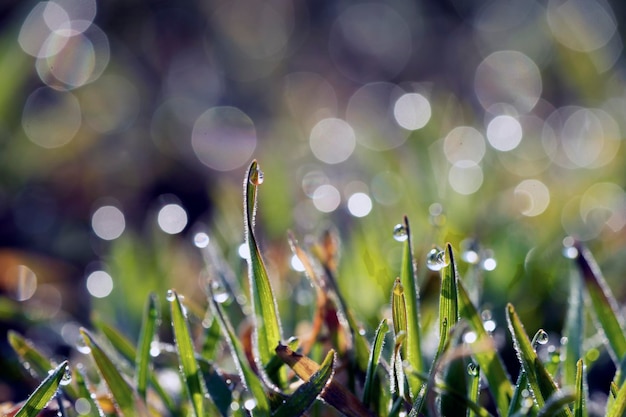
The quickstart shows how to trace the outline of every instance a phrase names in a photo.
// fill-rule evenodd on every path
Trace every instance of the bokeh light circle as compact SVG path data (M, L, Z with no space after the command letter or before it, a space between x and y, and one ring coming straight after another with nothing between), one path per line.
M319 160L329 164L336 164L347 160L353 152L356 146L356 140L354 131L348 123L340 119L332 118L322 120L315 125L312 130L309 138L309 142L312 152Z
M237 108L225 106L211 108L198 117L193 127L191 142L194 151L198 159L208 167L220 171L228 171L242 167L252 156L257 144L256 132L253 121L243 112Z
M420 129L427 124L431 117L431 105L427 98L418 93L408 93L401 96L396 102L394 106L394 115L395 119L400 126L408 130L415 130Z
M472 127L466 126L458 126L449 132L444 139L443 146L444 153L448 161L453 164L460 161L467 160L472 161L477 164L481 161L485 154L486 148L484 136L479 131Z
M514 117L507 115L499 115L492 119L488 124L486 134L489 142L493 148L504 152L513 150L519 145L522 139L523 135L522 127L519 121Z
M328 184L324 184L316 188L314 192L312 197L314 206L317 210L321 212L328 213L335 211L339 206L341 199L340 193L337 188L332 185Z
M617 22L608 2L593 0L549 0L547 7L547 19L550 29L557 40L570 49L581 52L590 52L605 46L617 32Z
M548 208L550 201L550 192L547 186L541 181L533 179L528 179L521 182L515 187L514 194L515 203L520 213L525 216L532 217L540 215Z
M486 57L478 66L476 70L474 87L478 99L485 110L498 103L505 103L513 106L521 113L526 113L533 109L542 94L542 81L540 72L536 63L524 54L518 51L497 51Z
M464 195L469 195L474 193L479 190L483 183L484 177L482 169L475 161L469 160L460 160L450 167L448 175L448 180L451 187L458 193Z
M125 229L126 224L123 212L117 207L110 205L107 205L100 207L93 213L91 222L94 233L100 238L104 240L114 240L121 236Z
M23 108L22 125L27 136L34 143L45 148L56 148L64 145L71 141L78 131L82 123L81 108L78 100L71 92L60 92L48 87L40 87L29 95Z
M350 214L356 217L365 217L371 212L372 208L372 201L368 194L362 192L358 192L353 194L348 198L347 207Z
M101 270L92 272L87 278L86 281L86 286L88 291L93 297L98 298L104 298L108 296L112 291L114 286L112 277L106 272Z
M183 231L186 226L187 226L188 218L187 214L184 208L178 204L173 203L165 205L158 211L157 222L159 226L165 233L172 234L177 234Z

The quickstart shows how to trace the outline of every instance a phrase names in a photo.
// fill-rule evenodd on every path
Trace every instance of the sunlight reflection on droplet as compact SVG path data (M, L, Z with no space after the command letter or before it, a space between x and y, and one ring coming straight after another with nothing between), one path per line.
M87 291L94 297L99 298L103 298L108 296L112 292L113 288L113 281L111 276L107 272L100 270L92 272L87 278L86 283Z
M479 131L472 127L464 126L459 126L450 131L444 140L443 146L445 155L449 162L453 164L464 160L473 162L476 164L480 163L485 153L486 149L485 141L483 136Z
M548 187L541 181L533 179L529 179L521 182L517 185L514 191L515 202L521 214L530 217L536 216L542 214L547 208L550 202L550 193Z
M521 125L517 119L511 116L505 115L500 115L491 120L488 125L486 135L491 146L500 151L504 152L513 150L520 144L523 135Z
M408 130L415 130L420 129L426 125L430 119L431 115L431 105L427 98L418 93L407 93L400 97L396 102L394 106L394 117L399 125Z
M498 51L491 54L482 61L476 69L475 80L475 92L484 109L488 109L493 105L499 103L506 103L512 105L521 113L528 113L537 103L542 93L542 81L539 69L535 62L525 55L517 51Z
M293 254L291 258L290 263L290 265L293 270L301 272L305 271L305 268L303 264L297 255Z
M356 217L364 217L368 215L372 209L372 202L370 197L366 193L358 192L350 196L347 203L348 209L351 214Z
M338 208L341 199L339 191L333 186L329 184L325 184L320 186L314 191L312 199L313 199L313 203L317 210L326 213L332 212Z
M449 169L448 180L452 188L459 194L468 195L475 193L481 187L484 178L482 168L473 161L466 160L462 160L457 162Z
M340 119L330 118L319 121L311 131L309 142L313 154L320 160L329 164L336 164L347 160L353 152L356 146L356 140L354 131L348 123Z
M234 107L215 107L203 113L196 121L193 127L191 142L194 151L199 160L208 167L220 171L227 171L241 167L250 159L257 145L257 137L253 121L239 109Z
M80 103L72 93L56 91L48 87L40 87L29 95L23 108L22 121L23 128L29 139L34 143L45 148L56 148L64 145L71 141L78 131L82 122Z
M99 208L93 213L91 222L94 233L103 240L113 240L118 238L123 232L125 228L125 218L123 212L114 206L108 205Z
M187 213L181 205L172 203L164 206L159 210L157 221L160 228L165 232L169 234L176 234L182 232L186 226L188 221Z

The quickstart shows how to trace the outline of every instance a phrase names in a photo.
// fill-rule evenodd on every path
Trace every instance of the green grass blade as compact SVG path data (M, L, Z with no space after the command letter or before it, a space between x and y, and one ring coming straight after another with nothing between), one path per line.
M116 329L98 318L91 318L94 325L107 339L116 350L120 353L122 357L130 363L132 363L136 360L137 352L132 343ZM176 406L173 400L170 396L163 388L156 378L154 373L150 370L150 383L169 411L174 414L176 409Z
M95 417L100 417L104 415L104 413L99 404L96 400L96 396L95 392L92 392L87 385L86 379L84 375L84 368L80 365L74 369L73 376L75 381L78 388L77 397L77 401L82 398L83 400L88 402L89 406L89 412L85 415Z
M87 347L88 347L100 374L105 381L113 398L119 409L126 417L138 415L135 405L134 393L132 389L118 370L112 361L93 338L89 332L85 329L81 327L80 332L84 340Z
M574 417L588 417L587 402L586 375L584 367L583 360L579 359L576 364L576 372L575 387L576 399L573 410Z
M591 253L585 246L579 244L575 247L579 250L579 254L576 258L577 265L580 270L597 320L605 335L607 348L617 366L619 366L621 360L626 354L626 336L623 331L621 325L623 321L619 314L618 304Z
M417 372L421 372L425 370L422 354L421 347L420 310L419 303L419 287L417 281L416 265L413 253L411 232L408 219L405 215L403 220L407 238L404 242L401 272L400 279L405 291L406 310L407 320L406 340L403 346L403 355L411 368ZM419 392L422 382L409 372L408 378L409 386L411 393L415 396Z
M13 330L8 330L8 339L9 343L13 349L18 355L24 366L28 366L28 371L32 374L34 373L37 377L42 378L46 377L50 368L54 367L52 361L45 357L32 343ZM62 387L64 392L72 399L77 398L77 393L75 388L71 385L66 385Z
M397 335L401 332L407 333L407 313L404 290L399 278L396 278L392 291L391 307L392 309L392 319L394 330L394 335Z
M470 380L468 392L468 398L471 402L478 403L480 392L480 367L473 362L469 362L467 369L467 371L470 377ZM477 417L475 412L470 408L468 408L467 413L467 417Z
M35 417L49 402L56 394L68 368L68 362L64 361L47 377L29 397L21 408L16 412L15 417Z
M495 348L494 342L491 337L485 329L480 314L472 302L469 295L462 282L458 281L457 293L459 305L459 314L469 325L471 330L476 334L476 340L474 346L479 346L473 354L474 359L482 370L490 391L494 398L498 412L502 416L507 415L507 411L513 394L513 390L510 379L502 361Z
M136 370L135 380L139 397L145 401L150 372L151 359L150 350L158 324L159 318L159 308L156 294L151 293L148 298L143 316L135 362Z
M583 284L580 276L577 271L572 271L570 279L570 291L567 316L563 334L566 340L565 345L562 349L563 386L574 386L577 382L577 363L579 359L583 357L583 345L585 329L584 302Z
M170 300L172 325L177 352L179 359L180 367L190 400L193 406L196 417L204 417L204 407L205 389L199 367L195 357L195 353L193 343L189 329L186 314L183 310L182 304L177 294L174 290L169 290L167 299Z
M555 382L546 370L543 364L539 359L527 334L513 306L508 304L506 310L506 314L508 325L514 344L517 355L528 380L528 386L532 390L534 399L540 410L545 406L546 400L559 392ZM568 408L565 408L555 415L571 417L571 413Z
M302 385L291 395L287 401L273 412L271 417L295 417L303 415L325 388L332 377L334 372L334 367L335 353L331 349L328 353L319 370L313 374L309 380Z
M215 405L223 417L228 416L232 399L232 392L228 385L224 379L210 362L203 358L197 357L198 364L201 370L207 390Z
M623 383L617 392L614 400L609 402L606 417L623 417L626 413L626 383Z
M385 335L389 330L387 319L383 319L380 323L376 331L373 345L370 354L363 391L363 404L368 408L374 395L374 383L380 359L382 349L384 345L384 339Z
M254 335L256 352L262 365L266 367L275 355L274 349L282 339L282 332L275 298L271 287L269 277L255 238L254 228L257 200L257 189L262 180L262 173L255 159L250 166L244 184L244 218L246 243L249 251L248 264L248 273L254 316L255 330Z
M441 355L443 346L446 344L449 330L457 323L459 318L458 309L458 301L457 288L458 278L457 269L452 247L449 242L446 246L446 251L445 256L448 264L441 270L441 276L442 280L439 301L439 318L440 340L438 356Z
M231 324L225 315L220 304L215 300L211 285L207 285L211 310L219 322L220 326L228 344L236 367L239 372L242 381L252 395L256 402L256 406L251 412L254 417L270 417L270 406L261 381L253 371L248 363L240 341L235 333Z
M537 417L551 417L557 415L562 412L566 410L569 412L568 404L575 402L576 398L575 393L559 391L547 400L543 408L538 412Z

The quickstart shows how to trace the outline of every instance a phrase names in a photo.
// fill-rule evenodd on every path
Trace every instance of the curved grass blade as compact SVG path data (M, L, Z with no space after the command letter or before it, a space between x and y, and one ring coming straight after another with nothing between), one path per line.
M331 349L328 353L319 370L313 374L309 380L298 388L289 398L286 403L280 406L272 415L272 417L293 417L303 415L316 399L323 391L334 374L334 369L335 353Z
M447 264L442 270L441 275L442 281L439 302L439 319L440 339L439 348L437 356L441 356L443 346L446 344L449 330L457 323L459 318L458 309L458 300L457 291L458 277L456 264L451 244L447 242L445 255L447 260Z
M112 361L97 343L86 329L81 328L80 332L85 342L86 346L90 348L90 353L94 360L100 374L105 381L119 409L126 417L138 415L135 405L135 395L132 389L118 370Z
M369 407L374 394L373 390L375 385L374 382L380 359L382 349L384 345L384 339L385 335L389 330L387 319L383 319L380 323L376 331L373 345L370 354L363 391L363 404L367 407Z
M574 403L573 413L575 417L588 417L587 402L586 373L584 367L583 360L579 359L576 364L576 378L575 385L576 399Z
M543 408L538 412L537 417L549 417L559 415L559 412L563 411L567 409L569 412L568 404L575 402L576 398L575 393L559 391L547 400Z
M343 385L331 380L327 385L321 396L326 402L348 417L374 417L374 414L358 400L358 398ZM300 378L306 381L310 380L313 375L320 370L320 366L314 361L307 357L294 352L287 346L281 344L275 349L278 355L295 373Z
M136 360L137 352L135 348L129 340L116 329L108 324L97 318L93 317L92 321L94 325L107 339L116 350L120 353L122 357L130 363L132 363ZM167 408L172 414L176 414L176 406L173 400L167 392L163 388L152 371L149 372L150 383Z
M253 371L248 363L240 341L235 333L231 324L225 316L221 306L215 299L211 285L207 285L211 310L219 322L220 326L230 348L234 363L238 370L243 383L252 395L256 402L256 407L251 412L254 417L270 417L270 406L261 381Z
M43 378L48 376L48 371L55 365L38 350L33 344L18 333L12 330L9 330L7 336L10 345L17 354L25 367L28 363L28 369L31 374L35 374L38 378ZM71 385L62 386L64 392L72 399L77 399L77 394L76 389Z
M213 365L207 360L201 357L197 357L196 359L202 373L207 390L220 414L225 417L229 415L230 406L232 401L232 394L231 390L226 382Z
M168 290L168 300L170 301L172 325L176 345L176 349L179 359L182 375L187 388L187 392L195 413L196 417L204 417L204 407L205 389L199 367L195 358L195 352L190 332L188 327L186 315L183 311L182 305L177 293L173 290Z
M487 346L487 348L477 350L472 354L479 367L483 370L483 374L488 383L488 386L494 398L498 412L501 416L506 416L513 393L513 389L508 374L505 369L502 360L495 349L493 341L491 337L485 329L480 314L472 302L469 295L461 281L458 281L457 293L459 305L459 314L469 325L471 329L476 335L475 345L480 346Z
M618 303L612 293L590 251L579 242L576 246L579 254L576 258L577 265L581 272L585 286L589 295L595 316L605 335L607 348L616 366L619 366L621 360L626 354L626 336L623 331L621 324L623 320L619 313Z
M21 408L16 412L15 417L34 417L38 415L56 394L68 368L68 362L64 361L47 377L29 397Z
M559 392L556 384L539 359L527 334L513 306L509 303L506 309L506 315L509 328L514 344L517 355L528 380L528 385L532 392L535 401L540 410L545 406L546 400ZM564 416L571 417L571 411L567 407L556 414L558 416Z
M135 381L137 386L138 393L141 399L145 401L148 382L150 373L151 357L150 353L151 345L154 339L159 319L159 308L156 294L151 293L147 300L140 331L138 346L135 363L136 369Z
M419 303L419 287L417 281L416 264L413 256L412 239L408 218L405 215L402 222L408 238L404 242L400 280L405 289L406 293L405 299L406 305L407 326L406 333L406 341L403 346L403 355L411 368L418 372L425 371L421 348L420 310ZM411 393L415 396L419 392L421 385L421 381L411 374L407 375Z
M254 231L254 226L257 202L257 189L262 180L262 173L256 160L253 160L247 173L244 184L244 211L245 239L249 252L248 261L248 273L254 316L255 329L254 333L256 354L264 369L275 355L274 348L282 339L282 332L275 298L270 283L269 277L258 247ZM273 381L277 380L276 375L269 375ZM280 381L286 381L284 374Z
M104 412L96 399L96 394L90 390L85 379L83 367L79 365L79 366L75 368L73 374L76 384L78 388L77 395L77 400L81 398L88 402L89 406L89 411L86 415L94 417L100 417L104 415Z

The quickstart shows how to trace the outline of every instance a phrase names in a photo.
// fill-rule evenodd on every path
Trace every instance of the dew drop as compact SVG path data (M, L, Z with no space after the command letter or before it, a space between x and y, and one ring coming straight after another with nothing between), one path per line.
M249 411L251 411L255 408L257 404L255 399L251 398L250 399L246 399L244 403L244 408Z
M210 239L207 233L203 232L200 232L195 234L193 239L194 241L194 245L199 248L204 248L208 246L210 241Z
M547 344L549 340L549 338L548 333L543 330L539 330L536 336L536 340L538 344L543 345Z
M577 258L578 254L578 249L574 246L575 244L575 239L570 236L568 236L564 238L562 242L563 246L562 252L563 256L569 259L573 259Z
M83 354L89 354L91 351L90 347L87 344L85 340L82 336L81 336L76 339L75 347L76 346L77 351Z
M446 266L447 266L447 262L445 258L445 252L441 249L437 247L430 250L427 256L426 264L429 269L433 271L439 271Z
M396 241L402 242L407 240L408 239L408 235L407 230L405 226L401 224L398 224L394 227L393 232L393 236Z
M65 370L64 374L60 382L60 385L65 386L69 385L71 383L72 379L72 375L69 367L68 366Z
M213 281L211 284L213 295L213 299L218 303L222 304L227 302L231 299L231 295L223 285L217 281Z
M467 373L471 376L475 377L479 375L479 368L474 362L470 362L467 366Z
M484 330L491 334L495 330L497 326L495 321L493 320L488 320L483 323Z
M256 170L250 174L250 176L249 180L252 185L258 186L262 184L264 180L264 174L262 170L257 166Z
M475 332L471 331L464 333L463 338L464 343L471 344L477 341L477 335Z
M172 302L175 300L175 296L176 296L174 291L170 289L170 290L167 291L166 296L166 300Z

